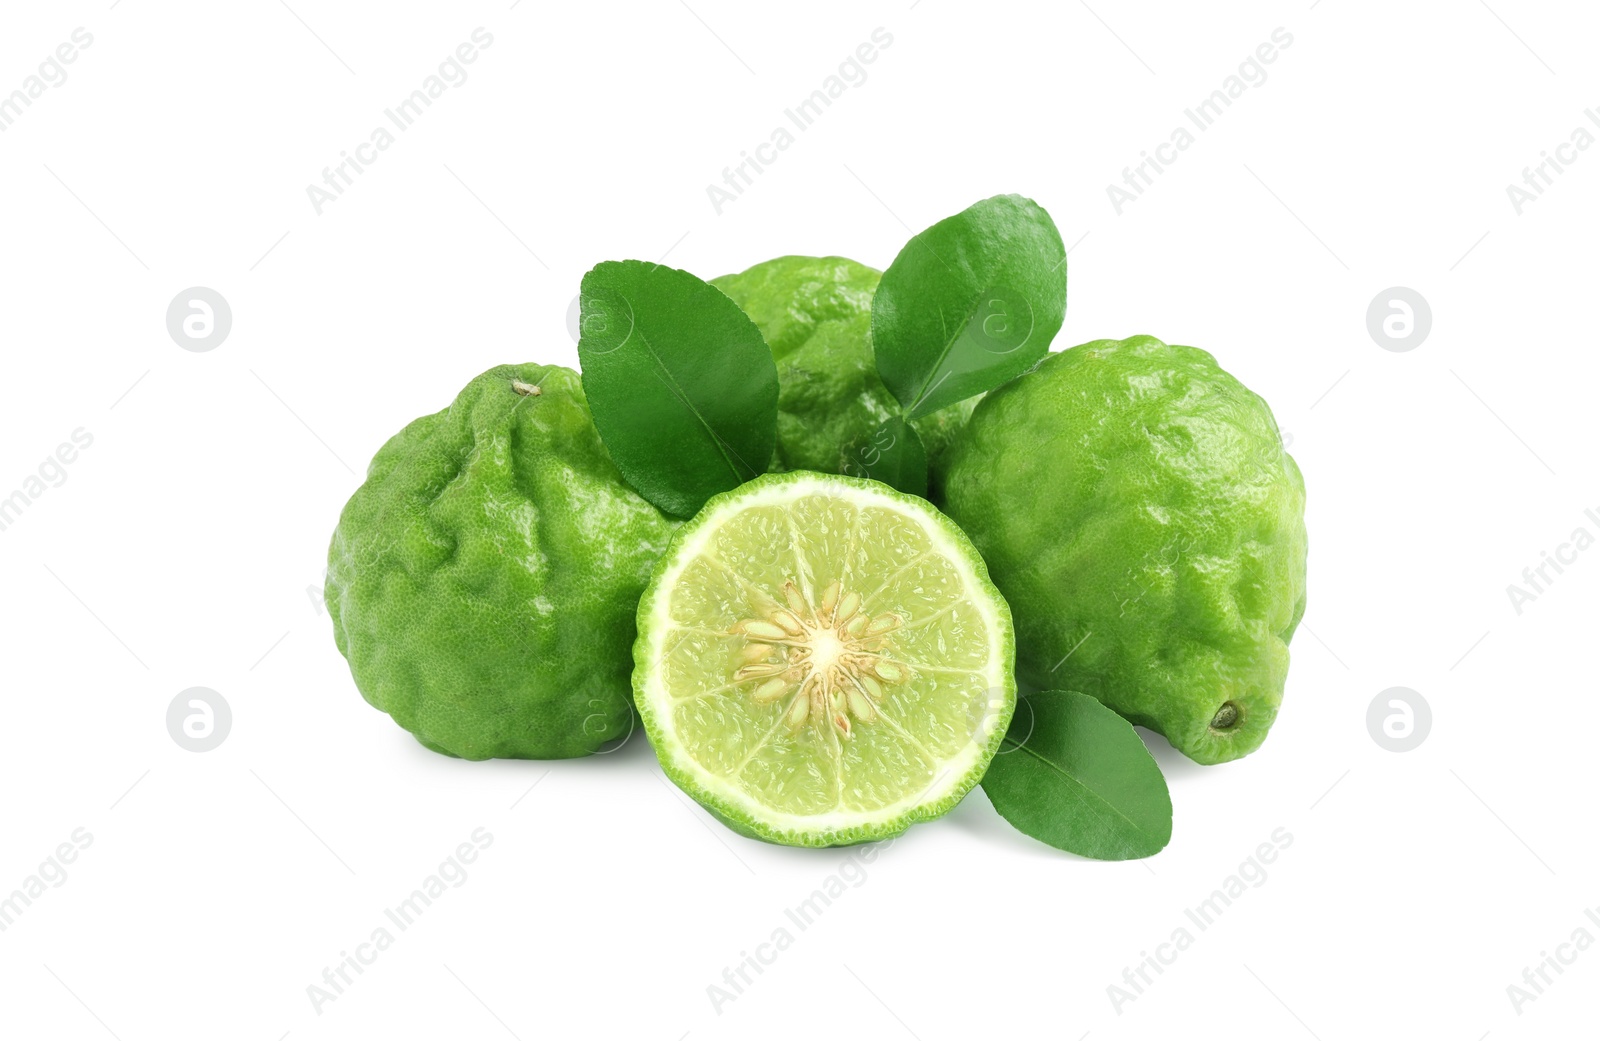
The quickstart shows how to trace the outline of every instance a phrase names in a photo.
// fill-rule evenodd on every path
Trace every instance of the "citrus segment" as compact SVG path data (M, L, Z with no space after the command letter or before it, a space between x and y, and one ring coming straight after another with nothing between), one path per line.
M733 826L764 839L799 845L832 845L884 837L947 811L980 779L1007 726L1015 704L1011 612L987 578L985 566L959 529L921 500L869 481L802 472L766 476L714 499L677 536L640 604L635 679L637 705L662 765L675 782Z

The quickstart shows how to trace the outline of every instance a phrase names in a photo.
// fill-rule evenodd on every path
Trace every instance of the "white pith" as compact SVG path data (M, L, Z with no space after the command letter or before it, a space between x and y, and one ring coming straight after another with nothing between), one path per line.
M649 667L639 690L642 710L659 725L658 753L671 768L711 795L724 811L757 821L770 832L811 834L841 832L913 815L919 808L936 806L972 783L971 775L985 759L1010 705L1009 631L990 585L978 575L969 558L971 548L955 541L940 519L877 490L829 479L801 477L752 487L727 500L697 522L658 576L647 611L648 640L642 660L659 666L676 625L670 616L672 595L685 569L706 553L713 538L729 517L753 507L781 506L817 493L860 508L873 507L889 510L916 525L928 539L935 552L956 569L967 602L980 614L989 643L986 663L969 671L982 680L990 698L978 730L956 754L936 761L933 782L893 804L869 810L836 809L814 814L785 813L757 800L737 785L705 768L681 746L674 733L673 695L666 688L661 667ZM813 663L847 652L825 625L806 631ZM852 711L856 720L871 718ZM780 696L794 697L787 689Z

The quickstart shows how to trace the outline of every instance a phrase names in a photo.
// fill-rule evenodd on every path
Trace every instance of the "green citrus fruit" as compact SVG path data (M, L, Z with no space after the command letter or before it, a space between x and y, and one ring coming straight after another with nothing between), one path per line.
M1134 722L1159 732L1195 761L1212 764L1241 757L1259 747L1278 712L1289 664L1288 644L1306 606L1306 552L1303 481L1265 402L1220 368L1208 352L1141 337L1088 343L1048 357L1036 370L993 392L979 406L947 457L943 506L974 539L1017 617L1019 675L1030 684L1089 693Z
M850 453L885 421L900 412L899 405L878 376L871 345L871 305L882 272L841 257L785 256L758 264L741 273L714 279L712 283L731 299L756 323L776 358L780 382L777 467L843 474L860 463ZM936 462L975 404L970 400L913 421L931 466Z
M748 835L791 845L829 846L884 838L948 811L982 778L1015 709L1014 648L1009 608L987 577L984 563L958 528L924 501L875 482L806 472L765 476L714 498L679 531L639 605L639 637L635 649L635 696L647 732L668 777L732 827Z
M494 368L473 380L447 410L415 420L378 450L365 481L343 510L330 550L325 596L337 642L364 697L433 750L469 759L574 757L588 754L632 731L630 651L638 598L675 525L623 482L594 429L577 372L555 366L515 365Z

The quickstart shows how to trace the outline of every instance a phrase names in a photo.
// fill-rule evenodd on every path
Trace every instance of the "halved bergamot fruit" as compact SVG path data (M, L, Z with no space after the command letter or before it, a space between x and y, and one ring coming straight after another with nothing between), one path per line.
M871 481L805 472L769 475L713 498L675 537L640 604L634 680L636 701L651 741L668 777L734 829L769 841L802 846L838 845L885 838L946 812L980 781L1015 710L1014 643L1011 613L966 536L926 502Z

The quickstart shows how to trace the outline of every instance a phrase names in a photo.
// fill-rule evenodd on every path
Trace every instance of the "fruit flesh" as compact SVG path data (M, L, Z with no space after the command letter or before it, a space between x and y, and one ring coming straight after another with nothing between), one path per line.
M829 845L882 837L947 810L976 782L1002 736L1014 705L1009 618L964 537L924 504L871 482L807 474L768 477L717 498L685 530L641 604L635 692L651 738L670 776L732 826L768 840L805 845Z
M973 538L1017 616L1020 676L1029 683L1091 694L1129 719L1163 734L1180 750L1202 764L1233 760L1259 747L1276 716L1288 671L1288 644L1305 608L1304 483L1266 404L1218 366L1208 353L1146 337L1088 343L1057 354L983 401L947 456L943 506Z

